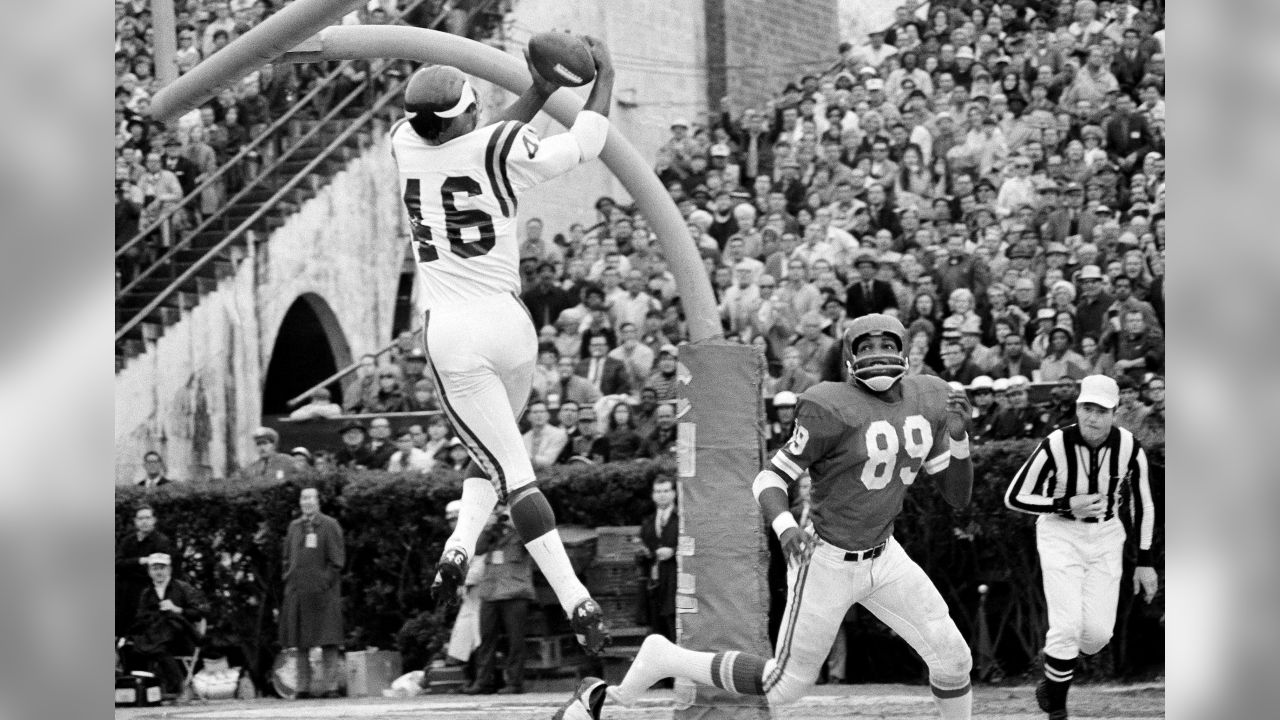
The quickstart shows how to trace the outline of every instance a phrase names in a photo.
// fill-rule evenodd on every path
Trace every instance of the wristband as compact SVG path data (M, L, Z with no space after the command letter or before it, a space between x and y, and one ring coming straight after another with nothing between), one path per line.
M795 528L800 529L795 519L789 511L785 511L776 516L771 525L777 537L781 540L783 533L788 529Z
M964 437L959 440L954 439L950 439L950 453L952 458L958 460L964 460L970 458L970 444L967 432Z
M1069 498L1064 496L1064 497L1055 498L1053 501L1053 508L1054 512L1066 514L1070 512L1070 503Z

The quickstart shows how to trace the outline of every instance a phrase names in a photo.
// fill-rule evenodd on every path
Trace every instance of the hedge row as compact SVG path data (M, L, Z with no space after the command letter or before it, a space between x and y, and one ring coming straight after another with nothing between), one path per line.
M348 563L342 582L349 651L370 646L399 648L406 656L406 667L418 666L436 652L447 634L449 618L435 611L428 592L434 565L448 532L442 513L447 502L460 496L461 475L442 470L423 480L379 472L363 471L305 478L287 484L263 487L229 483L169 486L146 494L134 487L119 487L116 494L117 533L132 532L132 509L144 499L156 509L160 527L181 548L183 576L205 592L210 602L210 643L245 663L261 688L279 649L276 639L276 613L281 601L280 546L290 520L296 516L299 483L313 483L321 489L323 510L339 520L345 532ZM978 585L990 585L986 608L992 651L980 653L978 665L986 679L1025 671L1035 656L1044 634L1045 618L1031 518L1006 511L1001 496L1009 478L1033 447L1031 442L996 443L975 449L977 473L973 503L963 511L951 511L936 493L922 487L910 493L895 535L936 582L975 651L984 646L977 632ZM558 467L540 474L541 485L561 523L591 526L635 525L650 508L649 483L658 474L675 475L671 461L639 461L606 465ZM1162 596L1150 609L1122 602L1117 638L1107 658L1090 664L1093 672L1110 677L1148 673L1163 668L1163 631L1149 621L1163 612ZM923 669L907 647L863 613L852 636L850 677L871 680L920 678ZM1162 488L1163 471L1156 462L1156 484Z

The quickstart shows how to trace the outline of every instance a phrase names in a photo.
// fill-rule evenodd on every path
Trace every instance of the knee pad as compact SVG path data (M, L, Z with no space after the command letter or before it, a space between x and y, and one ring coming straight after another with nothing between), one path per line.
M1089 628L1087 625L1079 641L1079 648L1081 653L1089 655L1095 654L1104 648L1109 642L1112 636L1112 630L1109 628Z
M935 685L947 688L960 686L968 682L973 665L971 650L957 628L947 619L948 628L940 629L940 637L944 638L937 648L936 667L930 667L930 676Z

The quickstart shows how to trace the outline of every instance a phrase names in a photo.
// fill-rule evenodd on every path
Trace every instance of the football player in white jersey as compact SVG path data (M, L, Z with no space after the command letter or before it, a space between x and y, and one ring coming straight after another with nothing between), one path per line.
M465 481L457 526L445 546L432 590L437 598L451 603L464 579L483 525L498 500L508 505L514 525L569 616L578 641L593 655L610 641L601 610L574 573L557 532L553 511L539 488L516 421L529 397L536 357L536 332L519 296L517 206L522 191L598 157L606 141L614 71L607 48L597 40L585 37L596 65L596 79L584 107L568 132L542 140L527 124L556 88L528 63L534 84L493 123L479 127L477 97L466 75L451 66L428 66L412 75L405 91L406 117L391 128L392 149L399 170L401 193L413 227L413 247L418 263L418 310L424 314L424 343L443 408L480 471Z

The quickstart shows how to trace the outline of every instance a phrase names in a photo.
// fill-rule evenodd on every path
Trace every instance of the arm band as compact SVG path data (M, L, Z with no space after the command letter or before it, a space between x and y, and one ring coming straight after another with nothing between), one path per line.
M597 158L605 145L609 127L609 121L603 116L597 113L585 110L578 113L570 131L580 146L581 162L587 162Z
M970 445L967 433L961 440L950 439L950 454L953 459L962 460L970 458Z
M776 536L780 539L787 529L799 527L791 512L782 512L773 520L771 524Z
M784 480L771 470L766 468L758 473L753 483L753 493L758 503L762 492L767 488L774 487L782 491L785 495L787 492L787 486Z

